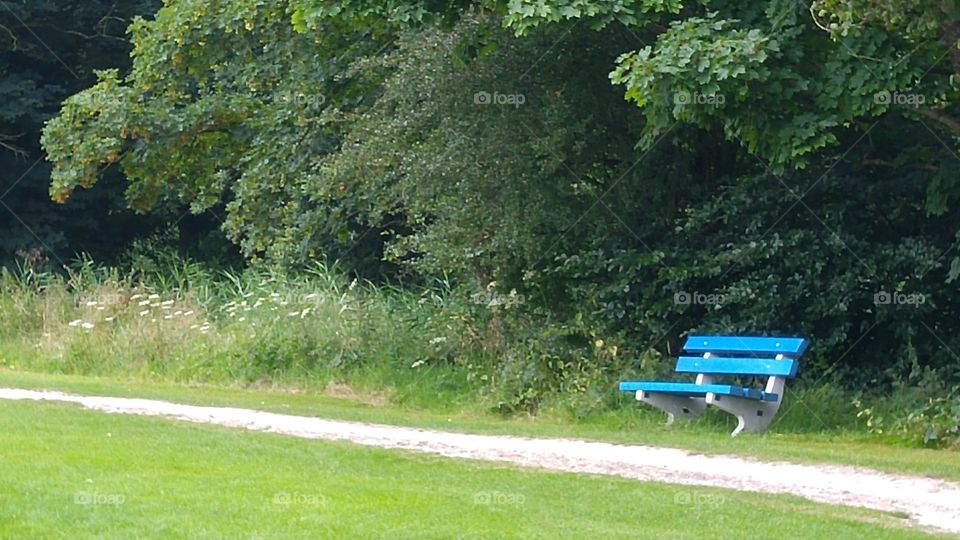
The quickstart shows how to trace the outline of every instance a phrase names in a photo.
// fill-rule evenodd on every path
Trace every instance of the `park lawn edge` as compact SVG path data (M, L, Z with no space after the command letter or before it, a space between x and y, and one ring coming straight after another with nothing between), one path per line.
M258 388L191 383L182 384L104 377L39 373L0 368L0 387L56 391L86 395L145 398L200 406L239 407L278 413L464 433L542 438L561 438L634 445L680 448L697 454L730 455L766 461L784 461L802 464L830 464L863 467L885 472L960 481L960 451L903 447L858 433L788 433L744 434L732 439L727 428L716 423L664 426L661 418L638 405L636 415L612 415L575 422L553 415L504 418L469 410L436 411L403 407L376 396L338 391L335 396L325 395L323 390L273 386Z

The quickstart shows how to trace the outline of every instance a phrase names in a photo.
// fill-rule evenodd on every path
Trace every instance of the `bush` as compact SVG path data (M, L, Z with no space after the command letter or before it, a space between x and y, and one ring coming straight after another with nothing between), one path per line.
M934 396L919 397L915 395L927 393L914 389L913 396L907 397L906 402L892 407L888 402L885 407L882 399L876 399L874 408L866 406L858 399L853 402L858 409L857 416L863 421L870 432L879 435L892 435L912 444L932 448L960 447L960 386L956 386L951 389L937 391Z
M952 350L960 350L960 299L948 279L942 256L952 248L956 226L951 219L930 219L923 208L924 182L909 183L898 177L864 177L837 169L824 176L814 172L780 179L784 189L770 189L778 180L765 175L742 179L706 201L691 207L676 223L674 230L651 234L640 247L626 248L633 243L619 237L596 250L563 256L553 274L567 289L582 317L610 332L622 333L637 346L658 343L662 352L672 356L684 335L691 332L795 334L810 337L812 345L801 365L800 376L815 385L825 377L838 376L849 388L888 387L912 374L930 371L944 381L957 383L960 377ZM796 195L805 194L802 206Z

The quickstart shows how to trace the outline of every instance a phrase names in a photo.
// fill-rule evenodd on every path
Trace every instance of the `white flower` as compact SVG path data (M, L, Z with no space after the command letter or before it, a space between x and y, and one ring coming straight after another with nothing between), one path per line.
M115 320L115 317L111 316L110 317L106 317L104 320L107 322L111 322Z
M153 300L159 299L161 295L157 294L150 294L148 297L148 299Z
M151 304L151 300L143 300L138 303L138 306L146 306Z
M136 294L132 296L131 295L130 300L133 301L137 300L143 297L143 295L141 294Z
M88 301L87 303L86 301L86 306L90 307L95 306L99 303L95 301Z
M95 325L91 323L87 322L83 322L81 325L83 329L89 330L93 329Z
M436 345L447 341L447 338L444 336L439 336L441 337L436 337L430 340L429 343L431 345Z
M296 311L292 311L294 312L289 312L288 315L290 317L295 317L299 315L300 313Z
M189 316L194 314L194 311L192 310L190 310L182 314L185 316Z
M150 311L148 310L144 310L139 313L140 318L141 317L143 317L150 313Z
M79 326L79 325L84 322L80 319L79 319L69 322L68 324L69 326L74 327Z
M168 300L161 302L160 306L170 306L174 304L175 302L175 300L170 299L172 300Z
M423 360L418 360L412 364L411 365L410 367L413 368L417 368L425 364L425 361Z
M301 320L303 317L304 319L306 315L309 314L311 308L308 307L301 311L300 314L299 313Z

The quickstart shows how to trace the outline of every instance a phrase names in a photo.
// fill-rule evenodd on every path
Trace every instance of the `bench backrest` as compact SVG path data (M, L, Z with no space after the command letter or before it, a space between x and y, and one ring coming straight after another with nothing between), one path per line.
M784 337L710 336L689 336L684 346L682 355L677 359L676 372L728 375L795 377L799 363L797 359L807 350L808 342L805 338Z

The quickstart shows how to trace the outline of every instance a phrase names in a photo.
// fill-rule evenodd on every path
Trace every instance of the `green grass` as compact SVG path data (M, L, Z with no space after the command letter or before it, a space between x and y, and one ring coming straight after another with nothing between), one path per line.
M637 482L619 478L542 472L413 454L140 417L84 411L65 404L0 401L0 538L378 538L592 538L726 538L733 534L787 533L790 538L920 538L929 536L904 526L903 520L891 514L810 503L799 498Z
M784 460L802 463L835 463L868 467L886 471L960 480L960 457L956 451L923 449L891 445L862 434L850 433L769 433L762 435L745 434L735 438L729 437L730 426L719 419L690 425L662 426L663 417L638 405L633 409L593 416L574 423L565 417L548 415L506 419L469 409L453 408L441 410L406 407L360 394L350 399L331 397L316 389L291 391L280 388L237 388L208 385L183 386L171 384L77 376L40 374L0 369L0 386L51 389L94 395L152 398L199 405L244 407L284 413L478 433L522 435L540 437L570 437L613 442L686 448L697 452L736 454L770 460Z

